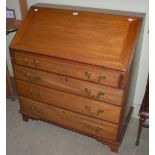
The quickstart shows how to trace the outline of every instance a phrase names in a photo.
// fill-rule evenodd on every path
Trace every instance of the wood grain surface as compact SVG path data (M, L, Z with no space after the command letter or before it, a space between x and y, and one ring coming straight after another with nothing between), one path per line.
M40 118L42 118L53 121L59 124L60 124L73 128L90 133L93 135L95 135L103 138L112 140L116 140L118 125L102 121L96 120L76 114L77 113L70 112L66 110L47 105L40 102L36 102L36 101L21 97L20 96L21 104L21 111L31 114Z
M131 60L133 53L133 49L137 38L139 29L141 22L140 18L114 15L103 14L99 13L93 13L80 11L78 12L71 10L56 9L36 7L31 7L27 16L18 32L10 47L12 48L29 51L50 56L53 56L70 60L74 60L79 62L83 62L104 67L109 67L114 69L121 70L125 71L129 65L128 61L132 61Z
M16 64L21 65L28 67L29 67L55 73L81 79L86 80L92 82L98 83L115 87L119 87L121 73L122 75L123 73L112 70L105 68L98 67L90 65L80 63L58 59L51 57L42 56L33 54L13 51L11 52L14 52L15 57L14 60ZM99 81L99 77L102 76L106 77L104 78ZM86 73L87 71L90 75L87 76ZM38 62L37 64L35 63Z
M104 120L116 123L119 123L121 107L111 105L105 102L101 102L86 98L74 95L59 91L51 89L33 84L19 80L15 80L17 81L17 86L18 92L20 96L24 96L31 99L47 103L53 105L63 108L68 109L72 111L78 112L82 114L88 115L92 117L98 118Z
M24 67L16 65L14 65L14 72L17 79L25 80L29 82L30 82L44 86L64 91L70 93L86 97L96 100L109 102L116 105L120 105L121 106L123 102L123 94L124 90L122 89L113 88L98 84L96 84L68 77L64 76L56 75L58 74L53 74L37 70Z

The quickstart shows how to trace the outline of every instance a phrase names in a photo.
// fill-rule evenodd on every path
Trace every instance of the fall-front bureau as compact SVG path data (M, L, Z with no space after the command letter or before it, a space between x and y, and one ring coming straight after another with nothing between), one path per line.
M132 108L127 100L129 85L129 80L131 76L131 66L134 54L134 50L138 36L141 24L141 19L137 17L132 17L91 12L33 6L29 10L20 28L16 34L10 46L10 51L14 72L20 103L20 111L24 120L33 119L45 121L76 132L92 137L109 146L111 150L117 152L125 132L129 118L132 112Z

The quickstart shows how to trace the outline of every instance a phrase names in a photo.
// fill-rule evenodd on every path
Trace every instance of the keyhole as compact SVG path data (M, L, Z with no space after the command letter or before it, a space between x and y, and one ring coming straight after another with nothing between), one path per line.
M65 78L66 83L68 80L68 78Z
M62 111L63 114L65 114L65 111Z

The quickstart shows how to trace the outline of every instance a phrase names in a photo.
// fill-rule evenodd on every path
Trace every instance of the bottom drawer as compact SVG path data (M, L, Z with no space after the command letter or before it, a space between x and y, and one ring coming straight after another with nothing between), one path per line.
M118 125L111 123L102 121L95 119L90 118L82 115L76 114L76 113L65 110L49 105L29 99L24 97L20 97L21 107L21 111L38 117L55 123L62 125L66 127L70 128L87 133L93 135L107 139L111 140L116 141L116 139L118 131Z

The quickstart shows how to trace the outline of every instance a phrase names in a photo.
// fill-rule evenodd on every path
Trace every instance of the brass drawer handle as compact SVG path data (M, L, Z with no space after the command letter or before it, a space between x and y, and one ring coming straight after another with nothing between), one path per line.
M85 106L85 108L88 112L90 114L94 116L98 116L102 113L105 111L101 109L99 109L95 112L92 112L92 111L91 107L87 106Z
M37 76L32 77L29 73L26 73L25 76L27 78L31 81L33 82L37 82L37 81L41 80L41 78Z
M86 70L85 74L88 80L90 80L90 81L98 83L107 78L103 75L101 75L96 79L98 80L95 80L91 79L91 74L92 76L91 72L87 71Z
M42 114L40 113L42 112L33 107L31 107L32 113L38 115Z
M34 59L32 64L31 67L35 67L40 63L39 60L36 60Z
M28 94L33 98L37 98L41 97L43 93L39 91L38 93L34 94L32 89L28 89Z
M88 94L86 95L92 98L97 99L104 95L104 92L103 91L99 91L97 95L98 96L95 96L91 95L91 90L90 90L87 88L85 88L85 92Z
M39 60L37 60L34 58L32 62L32 63L31 67L35 67L40 63ZM30 60L28 58L24 58L23 61L26 65L27 65Z
M98 132L102 131L102 128L98 127L93 127L92 125L85 123L83 127L92 132L94 132L98 133Z
M33 64L36 65L40 64L39 63L39 61L37 60L33 60Z

